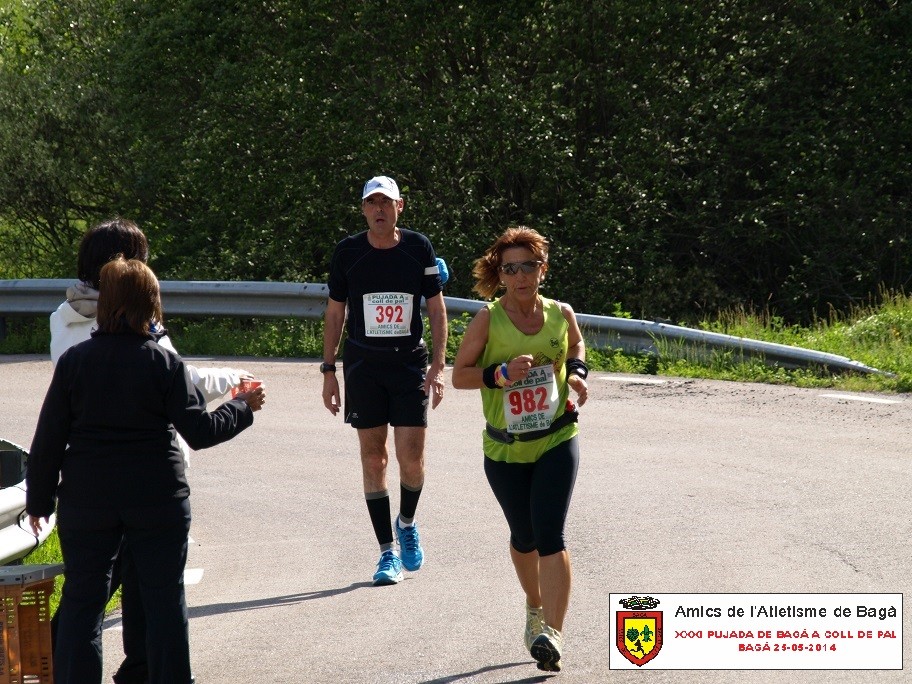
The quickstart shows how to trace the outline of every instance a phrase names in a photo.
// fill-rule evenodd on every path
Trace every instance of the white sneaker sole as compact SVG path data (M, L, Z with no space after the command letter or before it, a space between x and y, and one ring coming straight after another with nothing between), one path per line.
M394 576L383 576L379 577L375 576L373 579L373 586L387 586L397 584L403 580L403 575L401 572Z
M537 661L537 665L539 670L556 672L561 670L561 653L551 640L545 635L539 635L532 644L530 651L531 656Z

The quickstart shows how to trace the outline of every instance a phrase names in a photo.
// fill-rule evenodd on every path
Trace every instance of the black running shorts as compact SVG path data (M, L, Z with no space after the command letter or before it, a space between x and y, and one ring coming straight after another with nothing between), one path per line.
M343 362L345 405L345 421L358 429L370 428L382 425L427 427L428 398L424 392L428 355L427 348L423 345L409 351L394 351L365 349L347 341L343 353Z

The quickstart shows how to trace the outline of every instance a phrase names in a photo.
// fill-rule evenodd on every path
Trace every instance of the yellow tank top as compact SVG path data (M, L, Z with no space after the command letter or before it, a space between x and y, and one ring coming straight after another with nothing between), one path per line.
M550 376L551 371L546 366L552 367L557 396L547 396L539 389L540 396L527 390L495 389L481 388L484 419L494 427L502 430L507 429L508 417L505 412L516 413L519 417L534 419L525 412L543 408L554 413L549 415L553 420L564 413L569 393L565 364L567 355L569 326L561 311L559 303L542 297L544 324L539 332L533 335L527 335L516 328L498 299L487 305L490 315L488 342L478 363L482 368L512 359L518 355L529 354L533 356L533 367L539 367ZM496 461L519 463L536 462L546 451L578 434L578 424L572 423L540 439L524 442L516 441L511 444L504 444L493 439L483 429L483 449L486 456Z

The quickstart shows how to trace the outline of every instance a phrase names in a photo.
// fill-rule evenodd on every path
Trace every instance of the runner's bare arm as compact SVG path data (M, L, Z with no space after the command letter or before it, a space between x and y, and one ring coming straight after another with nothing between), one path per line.
M424 390L426 395L431 396L431 406L434 410L442 400L444 387L443 372L445 361L446 347L448 332L448 324L445 305L442 292L427 300L427 307L431 331L433 347L433 358L426 377Z
M323 356L324 363L335 364L342 333L345 321L346 305L344 301L338 301L328 298L324 321ZM337 415L341 408L341 399L337 373L327 372L323 374L323 383L322 396L324 405L333 415Z

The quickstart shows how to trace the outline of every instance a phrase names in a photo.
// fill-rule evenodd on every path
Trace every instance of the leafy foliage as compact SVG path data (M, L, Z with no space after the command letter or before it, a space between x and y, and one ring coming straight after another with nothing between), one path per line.
M103 0L75 0L63 4L49 0L0 4L0 134L0 267L8 277L51 277L75 272L74 247L89 220L116 211L121 170L117 156L107 152L125 144L119 136L119 127L110 105L110 86L103 72L96 68L99 53L104 51L115 25Z
M427 233L452 268L448 294L470 297L472 260L511 222L533 225L553 240L547 293L572 302L577 311L695 320L738 305L768 309L792 323L808 323L818 311L846 310L883 286L901 290L912 277L909 218L912 200L912 59L912 4L895 0L784 3L537 0L449 5L418 0L377 3L336 0L236 1L30 0L0 4L0 265L0 278L72 274L72 249L86 223L117 213L138 219L151 238L154 268L166 278L323 281L334 242L364 226L358 208L360 184L376 172L395 176L407 194L402 223Z

